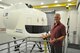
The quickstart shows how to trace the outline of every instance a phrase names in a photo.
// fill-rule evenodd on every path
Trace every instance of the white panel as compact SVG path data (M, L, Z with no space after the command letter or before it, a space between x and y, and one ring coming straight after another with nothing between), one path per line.
M6 27L7 28L14 29L16 27L19 16L18 17L19 14L19 12L17 11L16 10L14 11L7 12L4 14L8 13L8 15L6 16L4 16L4 23ZM18 13L17 13L15 12L18 12Z
M5 28L4 24L3 23L3 11L4 10L0 11L0 28Z
M32 25L47 25L47 21L46 14L40 11L34 9L30 9L29 12L27 9L25 16L26 16L26 25L29 25L27 24ZM26 13L28 15L27 17L26 15ZM29 13L27 13L27 12L28 12ZM46 21L45 22L45 20L46 20ZM27 23L27 21L28 21L28 22Z
M77 31L77 10L71 10L70 13L70 40L72 38L71 42L77 44L78 43L77 38L77 34L74 34L74 31L78 32Z
M77 27L77 10L74 10L70 11L70 30L75 31Z

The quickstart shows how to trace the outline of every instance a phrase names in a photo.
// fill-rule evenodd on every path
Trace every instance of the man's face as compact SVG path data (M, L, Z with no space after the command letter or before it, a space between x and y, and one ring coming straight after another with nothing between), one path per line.
M60 15L58 15L56 14L54 18L54 19L56 23L60 22Z

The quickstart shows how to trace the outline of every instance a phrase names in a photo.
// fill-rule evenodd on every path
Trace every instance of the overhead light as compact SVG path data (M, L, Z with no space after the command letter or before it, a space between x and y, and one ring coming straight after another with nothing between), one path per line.
M59 3L57 2L59 1L55 0L54 3Z
M45 3L41 2L41 6L42 5Z
M3 0L0 0L1 1Z
M55 5L58 6L62 6L59 4Z
M70 2L68 5L72 5Z
M73 0L68 0L68 2L72 1Z
M45 8L49 6L41 6Z
M69 7L69 5L65 6L68 7Z

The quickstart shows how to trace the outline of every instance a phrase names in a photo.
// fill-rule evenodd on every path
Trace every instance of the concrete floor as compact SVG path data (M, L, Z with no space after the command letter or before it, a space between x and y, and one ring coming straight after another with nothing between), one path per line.
M80 50L72 49L73 48L68 48L68 49L67 53L80 53ZM33 50L33 52L31 53L45 53L43 52L39 52L39 50ZM30 51L29 49L27 53L30 53ZM47 53L49 53L48 51Z
M68 49L67 53L80 53L80 50L69 48ZM39 50L33 50L33 52L31 53L45 53L43 52L39 52ZM28 53L30 53L29 50ZM49 53L48 51L47 53Z
M68 49L67 53L80 53L80 50L69 48Z

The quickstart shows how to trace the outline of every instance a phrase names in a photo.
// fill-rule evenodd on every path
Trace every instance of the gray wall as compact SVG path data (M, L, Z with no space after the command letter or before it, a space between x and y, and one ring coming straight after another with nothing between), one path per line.
M49 12L45 12L47 16L48 20L49 29L51 29L52 25L53 27L54 21L54 16L55 12L53 11Z
M80 45L80 4L78 8L78 13L77 24L77 32L79 43Z

